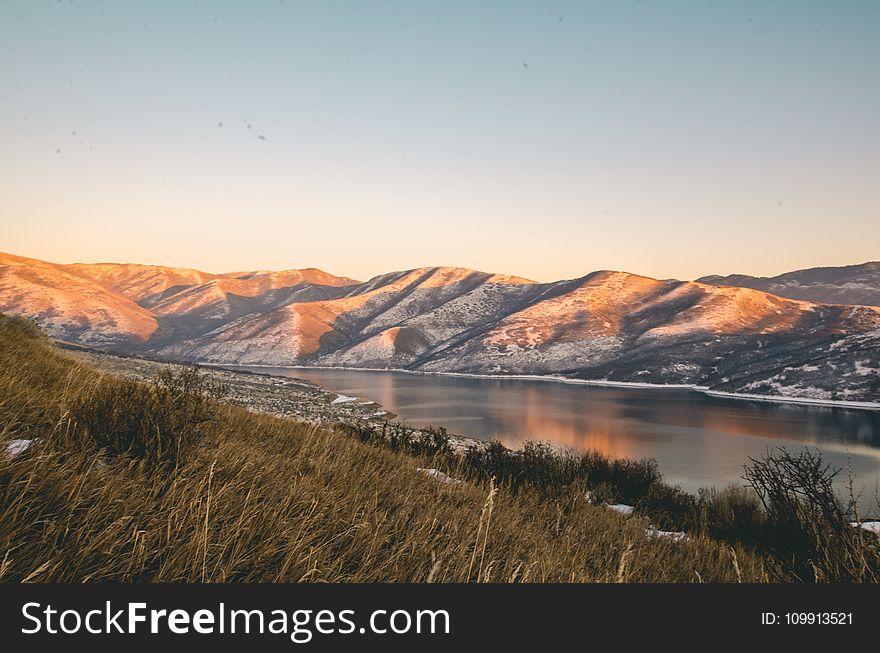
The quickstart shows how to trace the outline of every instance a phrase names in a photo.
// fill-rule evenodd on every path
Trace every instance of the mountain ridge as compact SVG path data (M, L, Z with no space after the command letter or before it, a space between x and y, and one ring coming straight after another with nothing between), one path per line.
M771 277L757 277L743 274L713 275L702 277L697 280L715 285L725 285L747 287L789 298L826 303L872 305L880 305L880 262L871 261L855 265L818 267L792 271Z
M575 279L542 283L520 277L455 267L427 267L381 274L363 282L311 268L276 272L263 270L213 274L191 269L133 264L57 264L0 253L0 311L32 317L54 337L114 351L198 363L257 365L303 365L406 369L431 372L558 375L589 380L698 385L729 392L860 401L880 401L880 307L822 303L786 297L711 277L693 281L661 280L621 271L599 270ZM825 286L831 284L827 272L820 274Z

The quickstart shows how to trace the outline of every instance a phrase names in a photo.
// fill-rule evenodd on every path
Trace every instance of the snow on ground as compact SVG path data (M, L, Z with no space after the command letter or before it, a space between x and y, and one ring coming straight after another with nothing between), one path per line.
M339 394L330 404L337 404L350 402L358 400L356 399L358 398Z
M611 504L607 506L610 509L625 515L628 515L632 513L635 507L629 505L623 504Z
M687 540L687 534L684 532L675 532L658 530L650 526L646 531L646 535L649 539L654 538L662 538L669 539L676 542Z
M12 439L6 445L6 454L13 458L14 458L23 453L39 440L23 439Z
M685 532L665 531L656 529L652 524L645 531L645 535L650 539L668 539L675 542L685 541L689 538ZM606 507L623 515L633 515L634 507L626 504L610 504ZM592 496L588 491L587 497L592 503Z
M416 471L427 476L444 485L458 485L462 483L462 481L451 477L439 470L434 468L416 468Z
M869 402L815 398L803 396L761 395L757 394L719 391L714 390L700 389L706 395L744 400L783 403L789 403L809 405L838 406L855 409L880 410L880 402Z
M850 524L854 527L860 527L865 530L876 534L880 536L880 521L864 521L860 524L857 522L853 522Z
M872 361L868 359L863 360L856 360L854 363L854 370L851 374L862 375L877 374L879 370L871 365Z

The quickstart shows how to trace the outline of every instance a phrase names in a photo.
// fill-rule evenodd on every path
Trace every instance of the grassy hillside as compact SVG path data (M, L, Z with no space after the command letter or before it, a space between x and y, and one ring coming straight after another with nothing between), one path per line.
M27 321L0 316L0 444L4 450L12 439L40 440L18 456L0 453L0 581L140 581L519 582L752 582L793 578L796 569L766 547L734 537L722 542L700 527L692 515L721 504L717 498L699 503L663 485L650 464L609 461L598 456L571 456L558 463L549 463L539 446L518 459L495 445L460 456L449 451L440 432L431 443L417 443L396 435L340 426L318 428L221 404L223 389L195 372L164 375L150 386L100 374L67 358ZM655 521L685 519L693 528L686 542L646 536L647 519L627 517L585 499L586 488L609 497L641 492L641 510ZM440 468L462 483L443 483L416 468ZM723 506L748 505L751 523L757 519L753 497L733 503L728 495ZM819 579L834 578L828 570L811 562ZM861 561L872 550L859 539Z

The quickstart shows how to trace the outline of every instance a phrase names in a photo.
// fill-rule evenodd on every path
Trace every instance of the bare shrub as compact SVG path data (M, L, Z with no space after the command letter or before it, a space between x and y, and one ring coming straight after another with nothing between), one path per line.
M765 543L791 574L802 580L835 582L848 581L877 581L880 568L876 547L866 542L866 534L851 525L849 520L853 506L844 504L833 491L833 480L841 471L824 462L819 453L806 449L796 454L781 448L772 453L768 452L760 459L752 459L744 478L755 491L766 513Z

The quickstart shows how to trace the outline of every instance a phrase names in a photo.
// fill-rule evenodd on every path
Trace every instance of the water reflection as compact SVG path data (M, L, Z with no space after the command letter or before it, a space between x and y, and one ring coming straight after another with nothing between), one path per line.
M579 449L594 449L615 457L655 457L665 477L689 490L740 481L744 463L771 447L817 446L828 461L837 466L847 466L849 459L866 495L863 505L873 504L873 492L880 480L880 412L723 399L685 390L662 390L589 386L522 380L427 376L388 372L262 368L265 372L309 379L334 391L375 400L414 426L445 426L449 431L480 438L496 438L513 447L527 440L544 440Z

